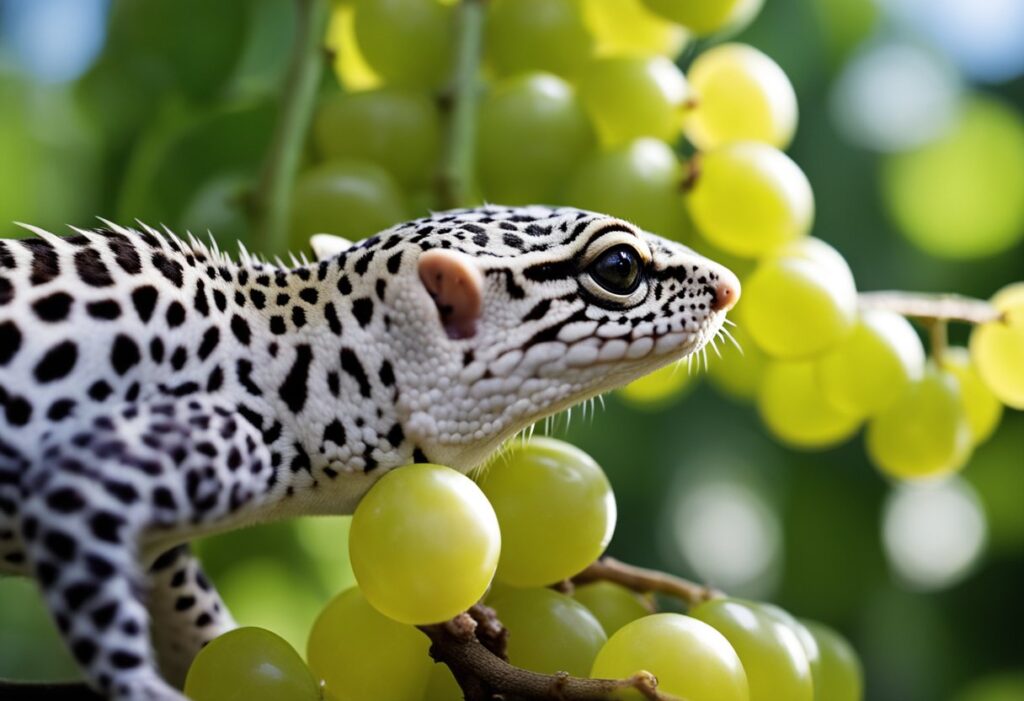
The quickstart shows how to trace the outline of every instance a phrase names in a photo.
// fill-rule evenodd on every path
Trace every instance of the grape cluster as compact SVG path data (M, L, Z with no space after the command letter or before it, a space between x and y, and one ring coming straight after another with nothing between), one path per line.
M387 474L367 493L354 514L348 543L358 585L339 594L322 610L309 635L306 660L272 632L256 628L241 628L218 638L198 655L187 678L186 691L193 699L308 700L359 701L375 698L397 701L456 701L463 695L447 666L435 665L428 652L430 640L414 626L445 621L483 600L508 630L507 657L514 666L540 673L566 672L579 677L626 679L643 670L655 674L662 692L695 701L756 701L785 698L794 701L860 701L862 684L860 665L849 644L833 631L816 623L802 622L772 605L723 597L693 602L687 614L656 612L656 600L609 581L586 583L567 594L550 587L574 577L605 550L616 523L615 501L606 475L590 456L574 447L551 438L513 443L472 479L439 464L406 465Z

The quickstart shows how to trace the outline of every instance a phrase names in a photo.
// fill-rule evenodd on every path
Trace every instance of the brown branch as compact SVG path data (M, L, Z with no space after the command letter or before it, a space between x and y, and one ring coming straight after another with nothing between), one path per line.
M898 291L879 291L875 292L861 292L858 299L862 309L882 309L894 312L904 316L927 321L939 320L979 324L1003 319L1004 315L987 301L951 294L935 294Z
M596 581L608 581L619 584L638 593L662 593L682 600L686 605L691 607L708 600L724 596L722 592L661 571L643 568L627 564L610 557L605 557L590 565L573 579L574 584L583 584Z

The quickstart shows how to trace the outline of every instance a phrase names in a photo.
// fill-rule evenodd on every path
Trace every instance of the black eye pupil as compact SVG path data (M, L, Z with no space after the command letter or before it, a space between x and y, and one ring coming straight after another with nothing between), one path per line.
M590 273L593 279L602 287L615 294L625 295L634 291L639 284L641 268L639 256L632 247L625 245L620 245L612 248L600 255L590 266Z

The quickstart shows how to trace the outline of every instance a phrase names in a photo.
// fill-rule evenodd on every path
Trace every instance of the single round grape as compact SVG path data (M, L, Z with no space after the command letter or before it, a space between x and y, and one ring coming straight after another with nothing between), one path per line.
M672 61L662 56L635 57L624 56L598 59L589 64L578 82L580 96L596 128L600 140L606 147L621 145L640 137L653 137L673 144L681 133L688 89L684 75Z
M332 9L326 33L325 45L333 54L333 68L340 83L348 91L368 90L378 87L382 84L381 78L367 63L356 43L354 25L354 7L350 4L338 4Z
M809 661L796 632L779 618L761 610L755 605L732 599L716 599L699 604L691 610L690 615L710 625L724 635L739 656L747 677L751 701L813 701L813 686Z
M377 610L402 623L421 625L448 620L473 605L483 596L493 577L501 548L501 537L495 513L484 494L469 478L447 467L422 463L397 468L382 477L361 500L353 516L350 532L350 555L355 576L365 597Z
M644 0L645 4L653 11L673 21L683 25L698 34L705 35L727 30L735 32L742 28L759 12L764 0Z
M877 467L890 476L906 479L939 476L961 468L969 457L972 439L970 428L963 405L959 384L953 375L929 364L922 379L911 384L898 399L869 421L867 432L867 447L869 455Z
M757 405L761 418L772 433L784 442L795 447L816 449L840 443L855 433L860 426L861 418L844 413L832 406L822 393L813 361L769 361L764 370L757 396Z
M480 105L477 135L477 171L486 200L511 205L554 201L555 195L578 164L593 148L595 139L592 127L571 86L555 74L531 73L500 81L493 86Z
M673 363L632 382L618 390L618 395L630 404L639 408L655 410L663 408L679 398L690 388L694 386L697 375L689 373L685 363Z
M857 291L849 266L836 250L820 240L808 238L789 245L779 250L777 254L763 260L744 285L744 302L739 314L741 322L759 347L771 356L784 359L800 359L818 355L834 347L849 336L857 317Z
M991 304L1004 315L1003 320L990 322L976 326L971 335L969 347L972 360L982 378L992 392L1006 405L1016 409L1024 409L1024 309L1024 281L1005 286L991 300Z
M403 195L392 177L377 165L360 161L324 162L297 177L293 192L289 244L293 250L306 250L311 235L318 233L329 233L356 240L369 236L408 218Z
M600 623L587 608L570 597L547 588L529 588L501 587L487 599L487 605L493 607L502 623L509 631L507 651L511 664L536 672L551 674L562 671L577 676L586 676L599 650L608 638Z
M683 169L674 151L664 142L651 138L643 138L617 148L595 154L581 165L571 179L563 199L567 204L589 210L603 212L629 221L650 232L684 243L691 238L692 227L678 193L684 178Z
M737 399L750 400L755 399L765 368L770 361L749 336L741 324L727 329L737 343L724 339L719 342L721 357L709 357L708 374L709 379L716 388Z
M659 690L692 701L747 701L751 699L744 669L736 652L725 637L709 625L695 618L674 613L662 613L644 617L627 624L612 635L597 655L590 676L594 678L624 679L645 670L657 676Z
M452 71L455 40L455 5L439 0L358 0L355 4L355 34L358 45L370 66L389 84L405 87L436 88L443 86L449 79Z
M818 360L818 374L823 395L839 410L849 415L865 417L875 414L896 399L910 382L920 379L924 372L925 352L920 339L908 321L902 316L891 311L870 309L862 312L850 335Z
M488 64L498 76L507 76L529 71L545 71L573 79L593 54L593 40L583 21L577 0L494 0L489 3L484 45Z
M970 426L974 445L984 442L994 433L1000 422L1003 412L1003 405L981 378L971 360L968 349L960 347L948 347L944 352L941 362L942 368L955 376L959 383L966 417Z
M858 656L846 639L832 629L817 622L804 620L800 622L807 633L812 637L817 654L811 662L815 701L863 701L863 672Z
M728 143L747 140L765 143L780 149L788 148L796 128L798 111L795 91L783 70L766 54L748 45L736 43L728 43L711 48L697 57L686 74L696 106L689 111L685 124L685 135L697 149L707 151Z
M611 538L616 520L616 506L610 484L600 467L590 456L568 443L548 438L536 438L527 443L514 445L505 455L488 467L478 481L494 509L502 531L502 548L496 576L499 581L516 586L539 586L554 583L575 575L601 555Z
M650 610L643 602L638 594L620 585L606 581L600 581L575 587L572 597L585 606L599 622L608 637L631 621L650 615Z
M194 701L279 701L286 698L290 701L318 701L320 697L319 685L310 670L296 651L284 640L268 630L252 627L241 627L219 636L199 651L188 672L184 688L185 694Z
M697 156L697 177L686 197L689 210L699 231L713 244L728 252L745 257L759 257L809 233L814 214L814 199L810 184L805 174L787 155L769 145L755 142L734 142Z
M358 587L351 587L333 598L322 611L311 629L307 645L307 657L311 669L324 683L326 696L333 701L364 701L368 699L387 699L391 701L420 701L434 665L428 653L430 641L423 633L411 626L397 622L380 613L368 603Z
M582 10L584 19L595 40L595 51L598 56L643 56L658 54L674 59L681 53L688 39L688 34L684 28L653 13L639 0L582 0Z
M441 145L440 120L435 100L425 93L397 88L385 88L377 90L350 94L335 94L321 103L313 125L313 137L318 153L326 160L356 159L379 164L405 186L422 185L432 178Z

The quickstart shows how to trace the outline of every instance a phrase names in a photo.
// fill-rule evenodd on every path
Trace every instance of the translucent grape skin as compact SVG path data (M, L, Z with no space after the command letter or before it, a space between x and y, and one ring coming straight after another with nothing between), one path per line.
M627 678L643 669L657 676L660 691L694 701L751 701L746 675L737 653L723 635L707 624L695 618L673 613L661 613L644 617L628 623L612 635L597 655L590 676L596 678Z
M493 507L502 531L502 547L496 577L499 581L519 587L547 585L574 576L601 555L610 540L616 521L615 501L609 482L601 469L590 456L568 443L548 438L536 438L525 444L513 446L477 479Z
M738 654L747 676L751 701L813 701L814 695L810 664L805 651L795 631L779 618L760 609L758 605L732 599L715 599L699 604L690 611L690 615L709 624L725 636Z
M318 701L320 697L319 685L311 672L299 655L288 643L275 634L262 628L241 627L224 634L213 640L198 653L189 670L184 687L185 694L193 701L278 701L285 698L291 701Z
M568 596L547 588L529 588L499 587L488 597L487 604L496 610L498 617L509 631L507 654L512 664L535 672L551 674L561 671L578 676L586 676L599 650L608 638L601 624L585 606Z
M759 257L804 236L809 232L814 217L814 199L810 184L805 174L789 157L769 145L751 141L731 142L697 156L696 167L697 176L686 198L689 211L699 231L714 245L730 253L745 257Z
M803 627L813 638L818 654L811 662L814 691L814 701L863 701L863 671L856 653L847 641L835 631L817 622L801 620Z
M380 613L370 605L357 587L351 587L333 598L322 611L311 629L307 646L307 657L310 667L319 679L323 680L326 696L332 701L364 701L368 699L387 699L391 701L420 701L434 664L428 653L430 640L414 627L397 622Z
M993 321L978 325L972 332L969 345L972 360L982 378L992 392L1006 405L1016 409L1024 409L1024 319L1024 282L1017 282L1002 288L991 300L991 304L1004 315L1003 321Z
M968 349L960 347L949 347L944 350L941 360L941 367L956 377L959 382L964 409L970 426L974 445L982 443L992 436L999 424L1003 413L1003 405L981 378L977 370L972 363Z
M370 67L390 85L419 88L439 88L448 80L452 64L455 41L454 5L436 0L356 0L354 27L358 46Z
M498 76L508 76L527 71L547 71L572 80L593 54L593 40L583 21L578 3L574 0L494 0L489 3L485 38L486 56L489 65Z
M798 109L795 92L784 71L766 54L746 44L728 43L704 51L696 58L686 74L695 106L688 112L685 128L686 137L697 149L706 151L731 142L748 140L765 143L780 149L788 148L796 129Z
M600 623L608 636L613 634L627 623L650 614L650 610L644 604L636 593L620 585L606 581L600 581L576 587L572 595L574 599L584 605Z
M794 447L812 449L819 449L840 443L854 434L862 422L858 416L845 414L831 405L822 393L815 366L811 360L769 362L763 372L757 395L757 405L761 418L772 433L782 441Z
M511 205L553 201L571 173L593 148L595 141L593 129L571 85L553 74L529 73L494 83L480 105L477 135L477 171L483 193L487 200Z
M595 51L598 56L641 56L659 54L674 60L682 51L689 36L684 28L653 13L639 0L582 0L582 9L584 20L595 41Z
M705 35L725 31L737 31L749 22L759 11L764 0L644 0L645 4L653 11L673 21L683 25L699 35Z
M927 478L950 473L962 467L970 454L972 439L970 426L963 406L959 384L954 376L930 364L921 380L910 384L898 399L868 422L867 445L868 453L875 465L885 474L902 479Z
M483 596L493 577L501 548L501 536L494 510L483 493L470 479L450 468L421 462L397 468L382 477L361 500L353 516L350 532L350 553L354 574L365 597L375 609L400 622L419 626L448 620L473 605Z
M589 64L578 81L579 94L596 128L600 141L607 147L619 146L639 137L653 137L673 144L681 134L688 89L684 75L672 61L662 56L635 57L623 56L598 59Z
M919 380L924 372L925 352L919 337L910 324L903 316L890 311L869 309L862 311L851 334L818 360L818 374L823 395L840 411L853 416L867 417L883 409L897 398L910 382Z

